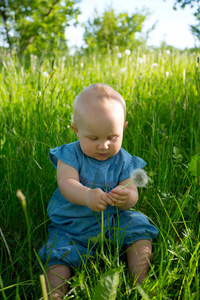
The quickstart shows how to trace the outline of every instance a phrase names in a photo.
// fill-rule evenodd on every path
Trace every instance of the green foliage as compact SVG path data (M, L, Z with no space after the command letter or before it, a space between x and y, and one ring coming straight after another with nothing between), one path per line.
M188 169L194 179L194 181L199 187L200 183L200 154L198 154L192 157L188 167Z
M119 283L119 273L118 269L112 269L107 272L107 273L103 275L95 288L93 300L115 300L117 296L117 291Z
M192 25L190 26L192 34L198 38L200 41L200 12L197 16L196 14L196 18L198 22L198 24L196 25Z
M16 50L20 54L26 53L30 54L41 55L41 51L47 55L54 53L58 54L59 51L66 50L65 29L71 19L76 18L79 13L78 9L73 7L77 2L77 0L38 0L34 1L28 0L23 1L18 0L10 1L0 1L0 14L3 27L2 34L9 45L10 51Z
M145 41L140 40L136 38L136 33L141 33L143 28L143 24L149 14L147 10L140 13L136 13L129 16L128 12L116 14L112 8L110 8L104 12L102 16L98 15L97 11L94 13L96 14L93 20L88 20L85 26L84 40L88 46L88 49L91 51L98 48L101 52L105 52L108 50L113 50L116 46L120 48L126 48L131 49L136 46Z
M23 61L3 56L0 66L0 165L0 284L0 297L6 300L21 299L41 299L41 289L39 278L45 267L36 263L36 254L47 238L48 219L46 210L50 197L57 187L55 170L49 161L48 154L50 148L75 141L76 137L70 127L70 121L72 113L72 103L76 95L85 87L92 83L101 82L109 84L123 96L126 102L128 126L124 132L123 147L133 155L141 156L147 163L146 170L150 178L147 188L139 190L139 200L135 208L149 217L159 230L159 235L153 242L153 258L148 276L140 289L132 286L128 276L125 253L120 253L108 238L104 240L103 254L101 248L91 257L88 253L85 257L86 262L83 266L75 269L74 276L70 279L71 287L66 299L88 300L94 297L98 284L105 280L105 274L111 270L118 270L119 280L116 299L122 300L153 299L174 299L195 300L200 298L200 276L199 269L200 247L200 229L199 225L200 207L200 190L196 180L199 175L200 130L200 105L199 101L200 87L200 75L196 68L196 52L168 50L164 46L162 50L136 48L128 57L121 48L122 58L117 57L117 52L100 55L95 52L87 56L68 56L64 59L58 56L53 62L46 57L43 61L31 55L31 64L26 67ZM15 194L19 188L26 197L26 203L20 202ZM101 239L101 236L93 240L94 244ZM109 286L114 282L111 275Z

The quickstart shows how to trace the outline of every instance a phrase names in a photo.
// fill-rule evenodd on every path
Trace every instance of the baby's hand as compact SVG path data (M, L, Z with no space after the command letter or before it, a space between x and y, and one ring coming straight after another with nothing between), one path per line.
M102 190L98 188L96 189L91 189L86 192L85 199L86 206L90 208L90 209L94 211L99 212L106 209L108 205L109 204L113 206L114 206L113 202L108 198L106 193Z
M114 204L116 206L119 208L125 207L123 206L129 201L130 197L130 190L127 188L123 188L123 190L120 190L121 187L124 187L119 185L108 193L107 196Z

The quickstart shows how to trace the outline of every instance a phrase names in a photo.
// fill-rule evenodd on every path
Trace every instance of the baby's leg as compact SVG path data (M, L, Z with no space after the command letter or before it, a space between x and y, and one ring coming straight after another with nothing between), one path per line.
M147 275L149 268L149 262L151 258L152 252L152 248L151 241L149 240L143 239L135 242L130 246L127 249L127 260L129 273L131 277L132 282L136 284L140 284L144 280Z
M71 277L71 273L70 268L65 265L52 265L48 267L47 267L46 271L51 291L55 289L57 287L56 291L52 292L51 297L49 295L49 299L58 300L63 299L63 298L66 294L68 290L69 284L65 283L63 283ZM47 289L49 293L50 292L48 287L48 283L47 285Z

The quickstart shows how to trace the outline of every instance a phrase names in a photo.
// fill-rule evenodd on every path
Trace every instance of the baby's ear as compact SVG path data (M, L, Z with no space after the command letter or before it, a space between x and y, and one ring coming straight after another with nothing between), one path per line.
M76 134L78 137L77 133L78 135L78 129L75 123L72 123L71 126L72 129Z
M124 126L123 130L125 130L128 124L128 122L127 120L124 124Z

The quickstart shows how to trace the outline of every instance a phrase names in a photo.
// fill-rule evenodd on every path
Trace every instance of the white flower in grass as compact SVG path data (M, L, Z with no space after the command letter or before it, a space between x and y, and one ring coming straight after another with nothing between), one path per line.
M121 53L117 53L117 57L120 58L122 58L122 54Z
M48 72L46 71L45 70L42 74L42 76L48 78L49 76Z
M126 72L126 68L120 68L120 72L123 73L125 73Z
M183 230L183 235L187 238L192 234L192 230L189 228L187 228Z
M148 182L149 178L146 172L142 169L136 169L133 171L132 172L130 176L131 180L131 182L130 182L121 188L121 190L126 187L132 183L136 185L138 187L146 187L146 186Z
M74 115L72 113L70 117L70 122L73 123L74 123Z
M166 75L167 79L169 76L169 72L167 70Z
M153 63L152 66L154 68L155 68L159 65L157 63Z
M166 52L167 56L168 55L170 54L170 50L167 49Z
M127 50L126 48L125 53L128 57L131 53L132 52L128 49Z
M142 64L143 63L143 59L139 57L137 59L137 63Z

